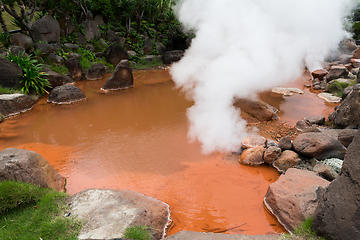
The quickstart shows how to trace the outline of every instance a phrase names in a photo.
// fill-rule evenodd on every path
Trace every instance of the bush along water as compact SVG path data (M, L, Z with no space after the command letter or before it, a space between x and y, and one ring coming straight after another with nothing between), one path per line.
M19 52L17 56L8 51L7 55L3 57L19 65L23 72L23 78L20 83L23 85L21 89L22 93L27 94L31 94L31 93L39 95L43 95L45 93L49 93L45 90L52 87L47 79L47 74L41 71L43 67L37 60L28 55L26 56L23 51L22 53Z

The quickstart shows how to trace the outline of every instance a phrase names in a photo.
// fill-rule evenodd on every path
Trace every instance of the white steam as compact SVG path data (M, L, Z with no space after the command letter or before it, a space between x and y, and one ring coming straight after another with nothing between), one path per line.
M345 10L349 8L351 0L181 0L176 7L177 16L186 29L195 31L196 36L191 43L191 47L187 50L183 59L171 67L171 74L178 87L180 87L196 102L187 112L190 123L189 136L191 140L198 139L202 144L204 153L209 153L215 151L232 151L238 149L241 141L246 135L246 122L240 118L240 112L232 106L234 97L245 98L254 97L256 92L268 89L272 87L284 84L302 74L305 64L311 71L322 67L321 63L328 52L335 47L346 34L343 29L342 20L345 14Z

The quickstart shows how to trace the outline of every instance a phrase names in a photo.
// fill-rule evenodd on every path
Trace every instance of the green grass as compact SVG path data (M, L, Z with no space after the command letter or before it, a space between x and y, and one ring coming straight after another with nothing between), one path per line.
M17 93L21 93L21 89L12 88L2 87L0 84L0 94L10 94Z
M50 69L62 75L63 75L69 72L67 68L66 69L65 65L59 65L51 64L50 67Z
M4 181L0 183L0 202L1 206L0 223L0 239L55 239L59 240L72 239L77 239L82 223L78 220L72 217L65 217L67 206L65 200L68 196L66 193L61 193L51 189L47 189L36 186L30 184L10 181Z
M311 230L313 218L311 215L309 218L305 219L305 221L303 222L295 229L293 234L285 234L280 237L279 240L326 240L326 238L317 236L316 232L315 232Z
M152 238L150 232L149 233L150 228L146 226L133 226L128 228L127 228L124 233L124 236L122 237L126 238L138 240L151 240Z
M148 69L160 66L164 66L164 64L160 61L158 61L155 57L154 61L150 62L150 63L139 61L135 64L131 64L131 66L133 69L140 70Z

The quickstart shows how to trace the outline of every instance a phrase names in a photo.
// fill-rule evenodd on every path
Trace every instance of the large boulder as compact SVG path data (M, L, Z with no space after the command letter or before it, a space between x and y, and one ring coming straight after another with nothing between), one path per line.
M172 63L180 61L184 55L185 52L182 50L172 50L174 51L169 51L165 52L163 56L162 55L162 60L164 64L172 64Z
M79 60L75 58L69 58L71 59L67 59L65 63L66 68L68 68L70 75L70 77L76 81L78 81L82 79L82 68L81 64Z
M276 240L280 237L277 235L252 235L238 234L240 235L232 234L217 233L207 232L201 232L185 231L181 231L169 236L164 239L165 240Z
M32 38L27 35L20 33L16 33L11 36L11 43L14 45L24 47L24 48L26 51L34 47L34 43L32 39Z
M265 148L261 146L255 146L257 147L245 149L240 156L239 161L241 164L250 165L260 165L264 163L264 154Z
M44 187L56 189L58 191L64 191L65 185L65 178L59 175L56 170L52 167L46 159L39 154L35 152L22 149L8 148L0 152L0 181L11 180L32 183Z
M153 42L150 38L146 37L148 38L145 38L144 43L144 54L148 55L149 54L152 52L153 48Z
M133 77L132 70L130 67L129 62L126 60L122 60L116 67L112 75L111 76L105 83L101 89L106 91L109 90L117 90L130 88L134 86L133 81L134 81Z
M360 122L360 85L354 85L351 92L348 95L339 106L335 107L335 111L333 113L329 114L329 119L334 122L334 124L341 127L354 126L359 126Z
M171 222L169 206L159 200L134 191L124 190L98 189L88 189L72 195L67 201L71 209L71 214L78 217L80 220L84 220L85 224L80 233L79 239L87 239L91 237L93 239L106 239L121 238L126 228L133 226L148 226L151 232L153 239L160 239L164 237Z
M71 35L75 30L75 25L70 15L65 13L62 13L58 19L59 25L61 30L63 30L65 34L65 36Z
M319 203L313 215L313 223L312 228L317 231L318 234L326 237L330 240L347 240L360 239L360 208L359 204L360 188L360 178L359 174L360 170L360 163L359 159L360 151L360 133L358 133L348 148L341 171L340 176L336 179L328 186L322 199Z
M276 160L272 162L273 167L279 171L280 173L284 173L289 169L298 165L302 162L302 160L296 152L290 150L286 150L281 153L281 154Z
M315 172L292 168L287 171L285 175L281 175L278 180L270 185L264 198L264 203L268 210L276 217L287 231L292 232L300 223L313 214L320 198L330 182L318 176Z
M350 145L358 131L357 129L343 129L339 132L338 139L338 140L343 146L348 147Z
M336 65L332 66L327 76L326 77L326 81L328 82L332 80L341 78L345 78L349 75L349 71L348 70L345 66L341 65Z
M46 15L40 19L35 21L33 24L33 35L36 41L51 42L60 42L60 27L58 21L49 15Z
M351 38L344 38L339 44L339 49L340 53L347 54L352 54L353 51L357 49L357 46L355 40Z
M242 147L245 148L251 148L259 146L264 147L266 146L267 139L259 135L252 135L244 138L241 142Z
M101 33L99 27L99 26L96 21L92 20L88 20L83 22L84 25L85 37L89 42L96 40L94 39L99 39L101 37Z
M22 112L25 112L29 110L33 107L34 103L30 96L22 94L1 94L0 97L0 115L3 115L3 117L7 117L18 114Z
M128 59L128 55L124 48L119 45L115 44L114 44L110 46L104 51L104 56L107 62L113 65L113 66L117 66L120 61L122 60L126 60Z
M22 78L23 73L21 68L16 63L12 62L4 57L0 56L0 86L4 87L13 88L19 88L20 86L20 82Z
M298 135L293 142L293 146L296 152L307 157L314 158L321 160L328 158L338 158L343 159L346 152L346 148L336 139L326 134L319 132L309 132Z
M46 75L46 77L48 80L52 88L63 85L68 82L68 80L65 76L58 73L48 68L46 68L42 70Z
M96 80L100 79L104 77L106 73L106 69L104 65L99 63L98 63L96 64L95 64L89 68L86 74L86 78L89 80Z
M64 85L56 87L49 93L48 97L47 102L61 105L62 104L71 104L77 102L83 101L87 99L85 95L78 87L71 85Z
M234 106L240 108L242 113L242 114L246 114L245 118L249 117L254 118L259 121L267 121L272 120L278 118L276 112L279 111L275 108L264 102L260 100L240 99L236 99Z

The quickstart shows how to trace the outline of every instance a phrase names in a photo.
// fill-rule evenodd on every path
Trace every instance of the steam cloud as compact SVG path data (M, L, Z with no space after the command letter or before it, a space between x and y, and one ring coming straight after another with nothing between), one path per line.
M321 63L330 50L334 49L343 37L348 36L343 27L343 19L353 0L199 0L180 0L175 9L178 17L187 30L193 30L196 36L180 62L173 64L170 72L177 86L182 88L190 98L194 100L194 105L187 110L190 126L188 135L191 140L200 140L204 154L216 151L233 151L239 148L242 140L246 135L246 122L240 118L240 112L232 106L234 98L245 98L254 97L256 93L288 82L302 74L305 66L311 71L322 67Z

